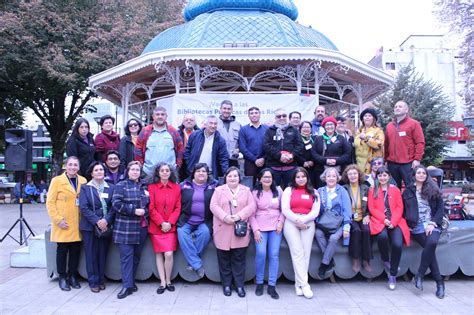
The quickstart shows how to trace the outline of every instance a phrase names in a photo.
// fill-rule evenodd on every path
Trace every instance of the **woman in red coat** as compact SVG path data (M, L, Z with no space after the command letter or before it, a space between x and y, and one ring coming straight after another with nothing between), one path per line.
M376 173L375 186L370 188L368 195L368 207L370 214L370 229L371 235L376 235L378 246L384 266L388 274L388 285L390 290L394 290L396 286L396 277L401 256L403 241L409 246L410 240L410 232L406 222L402 216L403 212L403 203L400 190L395 186L390 184L390 172L384 167L380 167ZM391 247L391 252L389 255L389 247Z
M149 185L150 201L149 211L150 215L150 220L149 233L156 256L156 262L161 283L157 291L158 294L163 294L165 290L174 291L175 289L171 281L171 274L173 266L173 253L177 248L177 237L176 226L181 210L181 194L180 187L177 183L177 177L170 165L165 163L161 163L156 167L152 185Z
M101 133L97 134L95 138L95 147L97 156L99 161L105 162L106 154L109 150L113 150L118 151L120 144L120 135L113 131L115 120L115 118L110 115L105 115L100 118L100 122L99 122L101 129Z

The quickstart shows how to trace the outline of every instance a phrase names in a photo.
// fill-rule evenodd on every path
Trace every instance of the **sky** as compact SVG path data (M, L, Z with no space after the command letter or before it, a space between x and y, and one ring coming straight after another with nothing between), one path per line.
M441 35L446 33L446 28L441 25L432 11L434 10L433 0L356 0L293 0L299 11L298 22L303 25L312 27L322 33L332 41L342 53L359 61L366 63L374 56L378 48L382 46L386 49L397 47L410 35Z

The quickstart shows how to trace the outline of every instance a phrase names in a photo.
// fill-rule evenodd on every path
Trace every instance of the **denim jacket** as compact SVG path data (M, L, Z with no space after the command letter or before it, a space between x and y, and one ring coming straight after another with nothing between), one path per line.
M349 195L347 191L340 184L336 184L335 192L336 196L332 201L332 205L331 209L327 209L328 197L327 191L327 187L325 186L318 189L319 194L321 199L321 204L319 216L320 216L327 210L331 210L343 216L343 227L344 231L350 231L350 226L352 214L351 203Z

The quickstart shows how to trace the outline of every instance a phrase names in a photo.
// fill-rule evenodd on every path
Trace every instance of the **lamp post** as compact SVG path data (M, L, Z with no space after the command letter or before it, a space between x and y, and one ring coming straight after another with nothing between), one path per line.
M100 121L101 117L97 116L93 118L95 119L93 120L97 123L97 127L98 129L97 133L98 135L101 131L100 126Z

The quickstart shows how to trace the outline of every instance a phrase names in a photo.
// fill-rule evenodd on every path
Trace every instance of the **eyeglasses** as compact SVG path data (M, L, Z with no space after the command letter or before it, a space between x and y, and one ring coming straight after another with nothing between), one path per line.
M383 162L379 161L375 162L372 162L372 165L383 165Z
M136 123L132 123L127 126L131 127L136 127L139 125Z
M282 114L278 115L275 115L275 117L279 119L282 118L286 118L287 116L287 114Z

